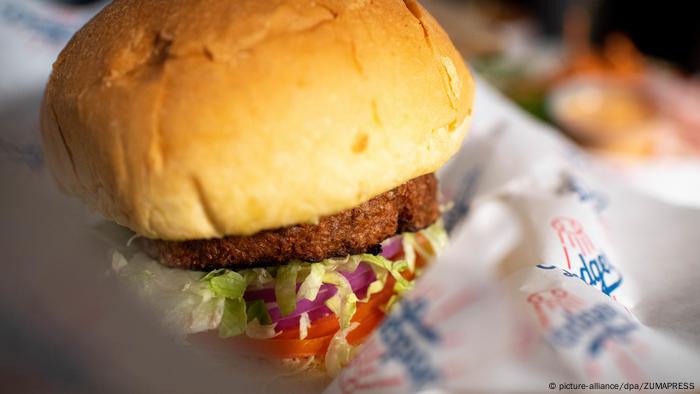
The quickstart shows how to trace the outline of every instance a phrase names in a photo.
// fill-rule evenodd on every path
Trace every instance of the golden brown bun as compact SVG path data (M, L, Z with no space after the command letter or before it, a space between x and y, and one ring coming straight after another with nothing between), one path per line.
M475 86L465 64L442 29L424 9L412 1L390 0L265 1L253 0L116 0L80 30L59 56L46 90L42 113L44 148L50 168L63 189L76 195L109 218L147 237L177 240L251 234L261 230L314 221L320 217L348 209L420 175L435 171L459 149L470 113Z

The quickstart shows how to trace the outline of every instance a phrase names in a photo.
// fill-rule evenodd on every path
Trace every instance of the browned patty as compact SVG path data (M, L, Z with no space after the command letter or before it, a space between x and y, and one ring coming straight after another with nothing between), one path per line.
M377 254L381 251L380 243L395 234L422 229L436 221L439 216L437 198L437 180L432 173L415 178L352 209L321 218L318 224L300 224L282 228L262 231L249 236L230 236L218 239L187 240L182 242L146 239L143 244L146 252L168 266L188 269L207 270L224 267L265 266L283 264L291 260L316 261L331 257L342 257L350 254L369 253Z

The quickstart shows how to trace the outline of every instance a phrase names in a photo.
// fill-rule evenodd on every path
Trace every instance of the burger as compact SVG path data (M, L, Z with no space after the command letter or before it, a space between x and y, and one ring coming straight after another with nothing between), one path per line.
M76 196L106 218L133 231L136 239L113 255L112 268L162 311L165 321L193 338L213 331L242 351L276 357L322 359L331 373L348 361L353 346L362 342L405 290L409 289L425 261L444 244L436 171L458 150L465 135L473 101L474 84L467 68L440 25L413 0L115 0L76 33L56 60L46 89L40 117L46 160L61 190Z

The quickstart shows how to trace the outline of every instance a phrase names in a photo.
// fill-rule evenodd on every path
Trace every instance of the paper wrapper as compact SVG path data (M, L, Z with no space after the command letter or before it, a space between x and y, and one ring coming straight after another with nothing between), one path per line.
M459 153L441 175L442 189L455 206L445 219L452 230L450 247L417 284L328 389L327 393L432 392L544 392L551 389L618 389L660 389L694 390L700 377L700 299L698 267L700 223L700 211L659 203L624 187L578 149L550 129L524 116L480 81L473 130Z
M626 189L621 182L551 130L529 119L479 81L473 129L459 154L440 174L443 194L455 204L444 220L451 231L451 246L358 353L352 364L338 375L326 392L543 392L566 383L699 383L700 301L697 290L700 249L700 211L665 204ZM39 140L37 111L50 64L72 32L100 7L68 10L43 1L0 0L0 47L7 56L0 59L0 109L4 123L0 135L0 173L2 177L3 255L8 262L0 291L0 309L5 317L3 328L25 336L2 337L7 364L46 385L56 381L63 392L94 392L108 385L116 391L227 391L309 392L321 390L325 382L301 377L293 382L271 378L275 369L263 363L237 359L224 364L179 350L109 283L95 280L108 266L108 255L96 241L82 205L59 194L44 168ZM66 380L64 371L74 365L74 380ZM45 345L54 336L63 347Z

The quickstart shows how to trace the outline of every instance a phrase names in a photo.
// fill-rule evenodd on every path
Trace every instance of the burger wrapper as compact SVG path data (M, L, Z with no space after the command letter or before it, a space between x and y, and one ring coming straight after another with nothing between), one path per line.
M609 169L596 163L557 133L528 118L479 80L472 130L460 152L440 174L443 193L453 206L443 219L451 234L451 245L357 353L351 364L326 388L327 393L414 392L541 392L574 388L607 389L613 383L623 388L698 390L700 365L700 295L697 289L700 223L700 210L665 204L629 189ZM37 111L50 64L70 35L103 4L61 12L49 1L0 0L0 49L7 54L0 77L3 126L0 135L0 170L3 180L2 206L7 243L2 242L8 273L0 289L5 328L15 328L25 336L3 336L5 362L32 379L69 392L95 392L107 386L118 392L149 391L193 392L260 391L311 392L321 390L325 383L299 378L292 383L272 377L273 368L253 361L218 362L180 350L110 283L95 279L108 255L93 237L83 206L59 194L46 171L41 153ZM52 337L64 347L46 345ZM70 376L65 366L78 365ZM35 365L53 365L36 372Z
M607 168L593 160L555 132L525 116L480 81L472 133L455 159L440 173L444 194L452 200L452 210L444 217L451 234L450 246L438 259L327 389L326 393L467 392L544 392L550 390L694 390L700 383L700 299L698 266L700 223L700 211L661 203L626 187Z

